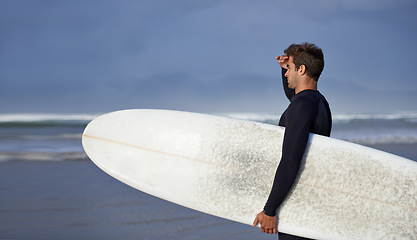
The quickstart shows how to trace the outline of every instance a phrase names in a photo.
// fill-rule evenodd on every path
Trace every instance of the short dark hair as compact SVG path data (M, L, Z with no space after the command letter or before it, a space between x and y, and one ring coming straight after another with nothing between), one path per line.
M293 44L283 51L285 54L292 57L297 70L301 65L305 65L306 69L306 74L311 77L318 81L319 78L324 68L324 56L322 50L314 44L305 42L301 44Z

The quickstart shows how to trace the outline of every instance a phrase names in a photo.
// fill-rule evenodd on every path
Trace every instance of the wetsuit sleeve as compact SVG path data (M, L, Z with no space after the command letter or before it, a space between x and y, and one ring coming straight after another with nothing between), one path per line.
M276 216L276 211L284 200L291 189L297 176L308 140L310 127L312 123L314 115L314 110L308 102L297 100L291 103L287 110L286 117L286 129L284 135L282 150L282 157L276 172L272 189L264 209L264 213L269 216Z
M282 68L282 81L283 87L285 94L289 100L290 99L295 95L295 91L294 89L290 89L288 86L288 80L286 76L285 75L285 74L287 70L287 69Z

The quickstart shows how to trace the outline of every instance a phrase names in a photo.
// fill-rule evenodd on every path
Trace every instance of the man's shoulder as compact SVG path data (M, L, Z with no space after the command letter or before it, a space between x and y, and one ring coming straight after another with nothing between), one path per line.
M312 90L306 90L304 91L303 91L294 96L291 102L291 104L295 104L310 105L314 105L318 103L322 97L324 98L318 91Z

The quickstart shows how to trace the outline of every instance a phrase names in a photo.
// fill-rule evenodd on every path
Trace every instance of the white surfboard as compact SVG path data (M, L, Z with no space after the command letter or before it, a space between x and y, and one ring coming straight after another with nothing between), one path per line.
M139 190L186 207L224 218L251 225L257 213L262 210L269 194L280 158L284 129L276 126L209 115L165 110L124 110L103 115L90 122L84 131L82 142L86 153L95 164L111 176ZM279 213L279 231L316 239L417 239L417 163L404 158L355 144L311 134L305 156L305 161L298 181Z

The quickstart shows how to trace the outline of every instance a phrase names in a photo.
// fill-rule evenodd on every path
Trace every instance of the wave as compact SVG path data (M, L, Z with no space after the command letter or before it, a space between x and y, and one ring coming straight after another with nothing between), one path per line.
M404 112L400 113L361 113L363 114L351 113L333 114L332 117L334 123L345 123L357 121L378 120L399 120L408 122L417 123L417 112ZM274 114L244 113L226 113L222 114L216 114L223 116L238 119L252 121L264 122L268 123L273 122L279 122L281 114Z
M75 121L73 120L80 121L89 121L96 117L100 115L101 114L29 114L21 113L19 114L0 114L0 122L23 122L44 121Z
M41 114L37 113L33 114L29 113L19 113L17 114L0 114L0 125L27 125L52 124L50 125L58 124L62 125L85 124L97 117L102 114L90 114L86 113L76 114L55 114L47 113ZM362 113L364 114L351 113L333 114L333 121L336 123L343 123L355 121L378 120L403 120L409 122L417 123L417 112L402 112L398 113L386 113L380 114ZM213 113L216 115L238 119L252 121L271 123L278 123L281 114L265 113L250 113L240 112L232 113Z
M409 122L417 123L417 112L405 112L403 113L399 113L377 114L337 114L333 115L333 120L336 122L349 122L361 120L403 120Z
M5 125L9 126L12 125L23 126L56 125L85 125L92 120L102 114L41 114L37 114L21 113L19 114L0 114L0 125Z
M34 134L10 134L8 135L4 134L0 135L0 140L5 141L9 140L20 141L48 141L53 142L53 141L74 140L81 140L82 136L82 135L81 131L80 133L63 133L46 135Z
M359 144L369 145L386 144L416 144L417 142L417 137L415 136L403 136L394 135L390 136L378 136L358 137L343 137L333 136L331 137L336 138L342 140Z
M58 152L60 153L54 152L0 152L0 162L17 161L48 161L46 162L52 161L56 162L57 161L81 161L88 160L88 159L87 155L83 152Z

